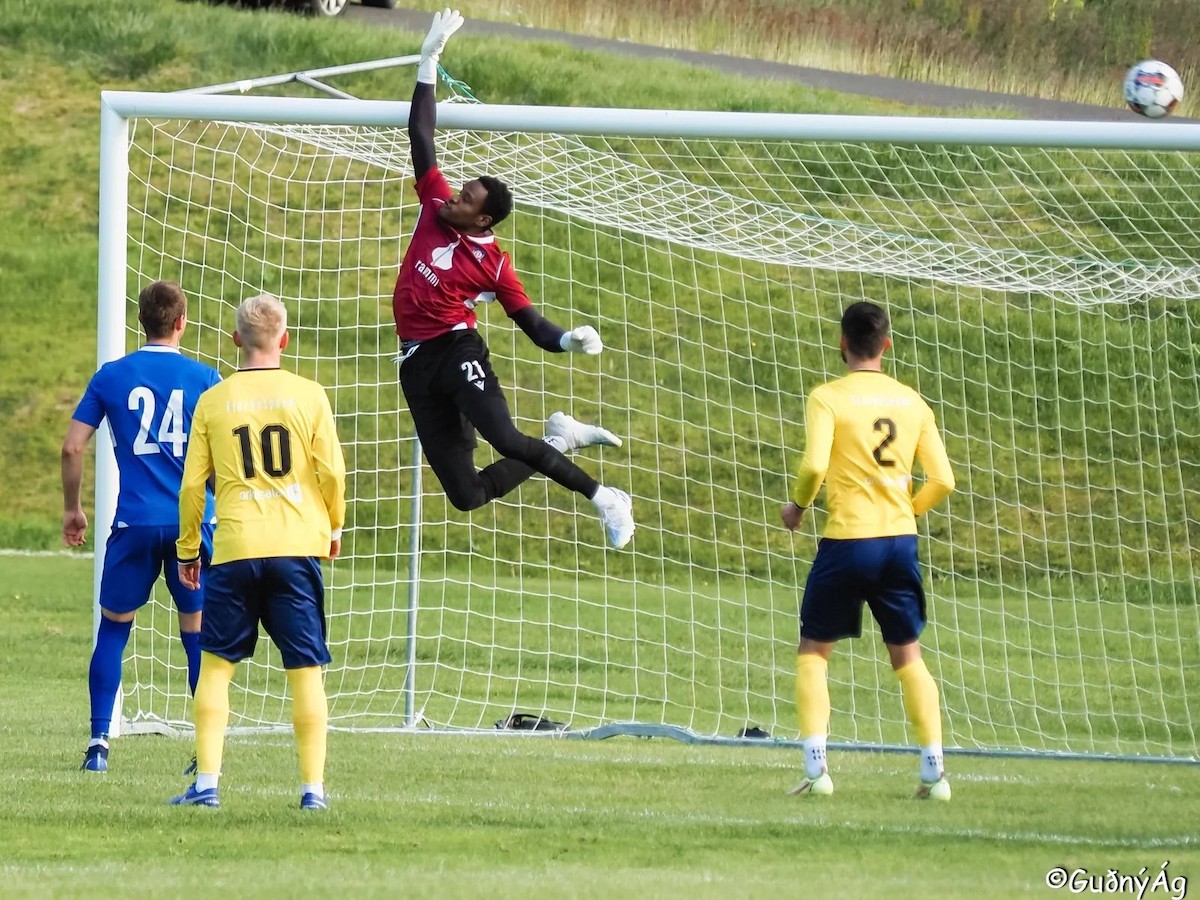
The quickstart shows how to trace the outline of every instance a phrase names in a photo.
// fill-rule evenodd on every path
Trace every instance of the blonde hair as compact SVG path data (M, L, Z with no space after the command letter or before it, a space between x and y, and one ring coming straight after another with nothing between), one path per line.
M257 351L268 351L276 347L280 338L287 329L287 315L285 307L278 299L269 294L263 294L243 300L237 311L237 331L245 348Z

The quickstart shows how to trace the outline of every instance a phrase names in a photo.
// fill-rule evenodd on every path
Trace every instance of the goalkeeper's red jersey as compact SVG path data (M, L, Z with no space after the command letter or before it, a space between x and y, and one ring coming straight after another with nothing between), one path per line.
M433 167L415 185L421 205L416 226L400 268L393 296L393 307L397 333L403 341L425 341L451 331L476 327L476 305L497 300L509 316L531 304L506 252L501 250L493 234L473 235L464 233L442 223L436 213L451 195L451 188L437 167Z

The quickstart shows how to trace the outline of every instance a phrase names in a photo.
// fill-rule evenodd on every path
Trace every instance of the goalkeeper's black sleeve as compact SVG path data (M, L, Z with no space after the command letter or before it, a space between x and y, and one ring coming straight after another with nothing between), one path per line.
M434 135L436 124L436 86L418 81L413 94L408 127L415 179L420 180L429 169L436 165L436 154L434 140Z
M536 346L549 352L564 352L561 342L564 330L555 325L543 316L532 306L528 306L519 310L510 317L517 324Z

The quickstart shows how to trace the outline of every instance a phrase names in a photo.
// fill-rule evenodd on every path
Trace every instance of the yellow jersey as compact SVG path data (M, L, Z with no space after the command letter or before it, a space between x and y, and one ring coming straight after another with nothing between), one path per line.
M179 560L187 563L198 558L206 482L215 475L216 528L212 564L268 557L327 557L333 533L339 535L345 520L345 464L327 394L318 383L279 368L240 370L200 396L193 418L180 493L180 535L176 546Z
M806 406L806 447L794 484L792 500L803 508L811 505L825 481L828 518L824 536L833 539L855 539L917 534L915 519L948 495L955 486L954 476L931 409L917 392L878 370L859 370L814 389ZM925 482L914 498L911 491L914 459L921 464Z

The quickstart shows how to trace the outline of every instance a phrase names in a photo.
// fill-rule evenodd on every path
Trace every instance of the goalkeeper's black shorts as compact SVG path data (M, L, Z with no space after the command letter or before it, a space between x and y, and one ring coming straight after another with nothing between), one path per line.
M400 379L425 457L454 507L467 512L513 490L537 471L572 491L592 497L599 486L594 479L549 444L520 432L514 423L501 388L492 369L487 345L474 330L459 330L426 341L406 353L400 369ZM477 433L504 458L478 471L473 459Z
M477 422L480 416L498 426L511 422L511 415L498 380L490 364L490 353L482 337L473 328L449 332L406 350L400 370L400 380L415 426L417 436L427 457L437 458L477 447L476 429L466 411Z

